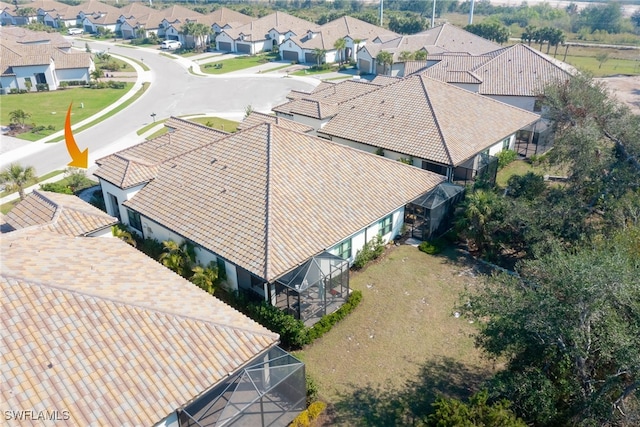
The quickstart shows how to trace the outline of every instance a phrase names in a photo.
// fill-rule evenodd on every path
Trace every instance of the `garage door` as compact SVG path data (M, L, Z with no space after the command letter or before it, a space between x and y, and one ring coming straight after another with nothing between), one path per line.
M237 51L243 53L250 53L251 51L251 45L247 44L237 44Z
M124 39L128 39L135 38L133 31L129 30L122 30L122 38Z
M298 54L296 51L292 51L284 50L282 53L283 60L292 61L298 61Z
M229 42L218 42L219 50L224 51L228 51L228 52L232 51L231 43Z
M305 62L308 63L316 63L317 61L316 56L312 53L305 52ZM321 63L323 62L321 57Z
M358 66L360 71L366 73L370 73L371 69L370 67L371 67L370 61L363 59L359 59L358 62Z

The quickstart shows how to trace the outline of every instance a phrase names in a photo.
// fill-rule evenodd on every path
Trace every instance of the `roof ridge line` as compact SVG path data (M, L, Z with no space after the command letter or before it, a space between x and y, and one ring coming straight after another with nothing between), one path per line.
M438 129L438 134L440 135L443 146L450 163L450 165L455 166L450 152L446 143L446 141L442 132L441 126L430 99L430 97L424 82L424 76L420 75L419 77L421 85L423 89L426 96L427 104L428 102L433 117L436 124L436 128Z
M270 223L270 216L271 202L270 198L271 180L271 168L272 164L271 147L273 132L272 124L267 123L267 140L266 153L267 157L266 180L266 187L265 191L266 197L265 204L266 202L265 213L265 254L264 273L263 278L268 280L269 276L270 259L269 234L271 228Z
M217 322L187 315L174 313L155 308L145 306L138 303L124 302L116 299L81 291L82 290L73 289L29 279L24 278L11 274L4 274L3 272L2 277L19 281L28 286L36 286L53 289L63 292L67 292L84 297L94 298L99 300L121 305L131 307L162 314L168 316L173 316L178 318L201 322L227 329L241 330L256 335L266 336L267 334L256 332L243 327L230 326ZM239 313L240 312L220 299L215 298L221 303ZM260 323L253 321L258 325Z

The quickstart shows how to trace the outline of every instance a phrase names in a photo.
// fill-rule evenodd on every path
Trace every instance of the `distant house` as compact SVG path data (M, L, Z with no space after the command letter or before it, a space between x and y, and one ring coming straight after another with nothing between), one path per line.
M380 36L394 37L398 35L388 30L348 16L344 16L320 26L316 31L310 30L305 34L295 36L280 45L279 50L282 59L304 63L347 62L356 60L356 53L360 47ZM339 53L334 46L338 39L345 39L345 48ZM316 53L320 51L324 52L324 58L316 58Z
M263 123L230 135L172 118L167 124L175 130L165 135L97 161L100 167L95 173L100 181L108 208L122 213L122 220L140 235L160 240L189 241L195 245L198 259L203 265L213 261L225 275L229 289L251 292L307 322L313 323L340 306L349 295L348 269L359 249L378 235L386 242L398 235L404 222L404 206L413 200L433 190L444 179L436 174L314 137L271 123Z
M318 135L349 146L371 152L377 152L393 159L404 159L415 166L438 173L453 182L472 182L490 166L492 156L505 149L513 149L517 132L534 124L539 119L537 115L425 76L418 75L398 80L339 105L337 114L318 130Z
M70 44L58 34L38 33L23 29L24 35L19 37L14 37L9 29L3 29L0 44L0 82L1 94L19 90L35 91L40 90L56 90L63 81L78 81L89 82L91 72L96 68L89 53L70 51Z
M282 12L276 12L255 20L249 23L238 27L223 29L216 38L216 45L218 50L241 53L254 54L266 51L270 51L292 37L305 34L318 28L315 24Z
M39 190L35 190L21 201L4 217L3 232L32 228L48 231L70 236L103 237L112 236L111 227L119 222L117 218L111 216L85 202L77 196L50 192Z
M304 364L278 347L278 336L171 271L119 239L95 239L67 236L40 230L21 230L1 235L0 286L3 298L0 314L0 349L2 356L0 407L8 422L31 423L38 418L44 424L61 422L67 425L116 425L178 427L214 425L286 426L304 409L306 397Z
M405 70L405 61L402 57L402 52L410 52L425 51L428 57L435 54L440 54L448 52L464 53L470 55L480 55L500 49L500 45L490 41L450 24L444 24L413 35L398 36L394 38L387 35L379 37L363 47L358 52L358 68L365 73L381 74L385 73L385 67L376 61L377 56L382 50L391 53L393 57L393 65L386 72L390 75L402 77L411 74Z

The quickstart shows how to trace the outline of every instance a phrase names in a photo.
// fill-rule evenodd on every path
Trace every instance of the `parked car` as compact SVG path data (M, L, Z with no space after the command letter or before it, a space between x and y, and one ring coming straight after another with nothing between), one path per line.
M84 33L84 30L81 28L69 28L68 30L68 34L71 35L79 35Z
M160 49L168 49L170 50L177 49L181 48L182 45L180 41L174 40L166 40L161 43Z

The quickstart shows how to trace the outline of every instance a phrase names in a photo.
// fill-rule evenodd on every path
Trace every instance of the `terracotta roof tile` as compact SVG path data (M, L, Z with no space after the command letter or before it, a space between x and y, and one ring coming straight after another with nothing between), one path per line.
M257 125L265 123L271 123L280 125L281 127L300 132L310 132L314 130L312 127L282 117L278 117L273 115L269 115L257 112L254 111L238 125L237 130L244 130Z
M321 129L320 133L347 139L448 165L458 165L481 151L539 119L537 115L424 76L412 76L386 86L341 105L340 112Z
M158 176L124 205L270 282L305 261L436 186L443 178L433 173L271 124L262 124L237 133L176 158L171 167L164 165Z
M118 239L78 238L25 230L3 235L0 285L3 296L1 312L0 347L3 362L0 374L0 391L4 409L29 408L36 410L69 410L70 418L64 425L153 425L242 366L255 356L277 343L277 336Z
M6 215L5 222L15 230L31 227L36 227L69 236L83 236L114 225L118 222L117 218L112 217L82 200L76 196L43 191L35 190L20 202Z

